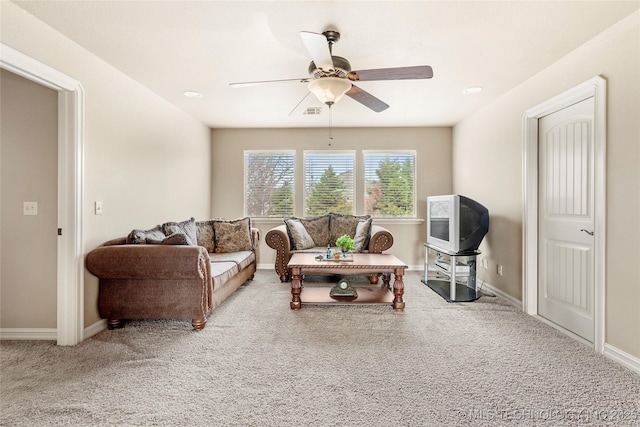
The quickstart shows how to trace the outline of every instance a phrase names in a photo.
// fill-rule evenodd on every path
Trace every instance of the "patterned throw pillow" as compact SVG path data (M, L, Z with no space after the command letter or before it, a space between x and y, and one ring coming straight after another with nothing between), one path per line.
M288 218L294 220L299 220L314 242L315 246L325 247L330 244L329 235L330 216L327 214L319 217L304 219L306 218Z
M367 248L369 243L371 226L372 222L372 217L367 219L359 222L356 228L354 239L354 252L361 252Z
M158 225L152 229L146 230L133 229L127 237L126 242L128 244L155 244L159 243L166 237L160 225Z
M344 234L354 237L356 233L357 224L361 221L365 221L371 217L368 215L360 216L350 215L346 215L335 213L331 213L330 232L330 239L332 246L335 245L335 241Z
M160 243L162 245L189 245L186 235L183 233L175 233L171 235L170 235L163 239Z
M213 253L215 248L214 231L214 220L209 220L205 221L196 221L196 234L197 242L198 246L204 247L209 253Z
M226 253L253 250L251 234L251 221L249 217L230 221L220 220L214 220L215 253Z
M189 245L194 246L198 246L196 234L196 227L195 218L178 223L172 222L165 223L162 227L165 235L169 236L176 233L180 233L185 234Z
M290 219L285 219L284 221L287 227L288 233L292 241L292 249L296 249L299 250L312 248L316 246L313 239L307 231L303 225L300 220Z

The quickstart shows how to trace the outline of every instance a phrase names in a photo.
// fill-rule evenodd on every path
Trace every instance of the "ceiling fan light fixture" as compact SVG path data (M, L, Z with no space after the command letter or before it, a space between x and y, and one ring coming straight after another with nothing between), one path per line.
M315 79L308 83L308 88L321 102L330 106L338 102L343 97L346 92L350 90L352 85L347 79L335 77L324 77L322 78Z

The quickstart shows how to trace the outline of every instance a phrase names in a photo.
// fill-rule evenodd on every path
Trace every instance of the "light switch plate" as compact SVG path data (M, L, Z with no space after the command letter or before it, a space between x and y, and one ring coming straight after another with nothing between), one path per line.
M24 202L23 203L23 215L37 215L38 213L38 203L33 201L26 201Z

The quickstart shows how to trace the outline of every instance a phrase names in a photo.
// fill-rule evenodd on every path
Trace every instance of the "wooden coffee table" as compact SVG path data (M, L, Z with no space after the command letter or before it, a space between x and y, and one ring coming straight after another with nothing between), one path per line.
M313 253L294 253L288 264L292 274L291 289L292 299L289 307L294 310L299 310L303 304L392 304L394 311L403 311L405 306L403 299L404 287L403 276L407 265L391 254L353 253L353 261L318 261L315 257L319 254ZM303 281L304 275L325 275L334 274L342 276L365 276L382 273L383 281L382 286L357 286L358 297L333 297L329 295L330 287L305 287L303 292ZM392 272L395 276L392 290L390 286L390 278Z

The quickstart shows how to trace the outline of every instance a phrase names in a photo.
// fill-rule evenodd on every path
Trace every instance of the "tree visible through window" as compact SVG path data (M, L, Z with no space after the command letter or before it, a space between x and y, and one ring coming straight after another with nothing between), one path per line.
M377 217L415 217L415 152L386 152L364 151L365 179L365 213Z
M331 152L315 152L305 151L305 216L311 216L320 215L331 212L354 214L354 169L355 153L351 151Z
M247 216L262 217L281 217L292 216L294 212L294 175L295 151L245 151L245 212Z

